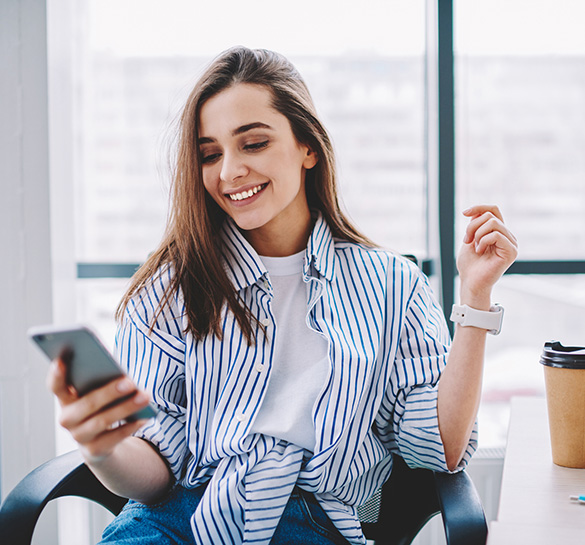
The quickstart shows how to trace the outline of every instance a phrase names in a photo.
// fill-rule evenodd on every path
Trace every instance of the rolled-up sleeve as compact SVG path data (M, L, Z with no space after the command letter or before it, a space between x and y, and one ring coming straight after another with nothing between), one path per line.
M157 409L157 415L134 434L152 443L166 460L173 474L177 480L181 478L188 452L185 430L187 400L185 388L185 342L169 327L163 328L157 323L151 332L145 306L141 300L137 303L133 299L127 307L116 335L116 355L122 367L140 388L147 392Z
M425 467L444 472L448 471L444 449L439 430L437 408L438 384L440 376L446 365L450 344L450 335L441 309L436 300L426 277L416 269L410 281L411 286L403 306L403 319L387 392L383 405L386 416L385 444L392 450L397 450L410 467ZM474 427L465 453L459 465L454 471L459 471L466 466L477 446L477 422Z

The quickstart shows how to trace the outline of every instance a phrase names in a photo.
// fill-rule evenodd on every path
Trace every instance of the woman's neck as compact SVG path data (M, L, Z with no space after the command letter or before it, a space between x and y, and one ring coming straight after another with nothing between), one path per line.
M261 228L243 232L244 236L253 247L259 255L271 257L282 257L292 255L301 251L306 247L313 225L312 219L308 208L306 214L302 214L303 217L297 217L294 222L286 222L286 225L282 225L276 218Z

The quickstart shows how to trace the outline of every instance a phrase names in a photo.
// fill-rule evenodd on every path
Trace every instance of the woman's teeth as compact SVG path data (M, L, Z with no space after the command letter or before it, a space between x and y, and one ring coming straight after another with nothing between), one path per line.
M242 192L240 193L228 194L229 198L233 201L240 201L251 197L263 188L263 185L259 185L247 191Z

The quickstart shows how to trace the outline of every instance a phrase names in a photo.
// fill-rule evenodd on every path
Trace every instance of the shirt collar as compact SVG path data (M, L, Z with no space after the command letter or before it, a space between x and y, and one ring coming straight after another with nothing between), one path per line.
M336 261L334 239L329 226L319 211L308 242L304 271L305 276L311 276L310 271L311 264L313 264L316 271L329 281L333 280L335 276Z
M267 273L266 268L255 250L245 238L231 218L227 217L223 224L220 235L223 243L222 250L226 272L232 283L238 291L254 284Z
M223 241L222 250L226 271L236 290L240 290L250 286L267 274L267 270L257 253L240 231L233 220L227 216L222 227L220 235ZM329 281L332 281L335 275L335 263L334 240L330 229L322 214L318 213L316 220L308 241L303 271L304 276L309 277L314 276L312 268Z

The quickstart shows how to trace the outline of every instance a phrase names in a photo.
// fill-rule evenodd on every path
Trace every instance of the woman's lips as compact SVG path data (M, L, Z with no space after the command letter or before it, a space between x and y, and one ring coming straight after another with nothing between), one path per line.
M268 184L264 183L265 184L260 184L249 189L241 192L231 193L226 194L229 199L234 202L239 202L244 201L251 198L255 195L263 190Z

